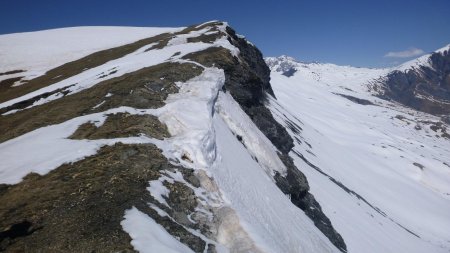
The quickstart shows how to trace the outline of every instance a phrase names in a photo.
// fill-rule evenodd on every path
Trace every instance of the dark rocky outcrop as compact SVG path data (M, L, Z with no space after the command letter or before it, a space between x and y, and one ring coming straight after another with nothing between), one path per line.
M436 115L450 115L450 54L449 49L439 53L433 53L429 58L430 66L423 65L419 67L415 67L405 71L394 71L390 73L384 78L379 81L382 87L381 98L395 101L417 110Z

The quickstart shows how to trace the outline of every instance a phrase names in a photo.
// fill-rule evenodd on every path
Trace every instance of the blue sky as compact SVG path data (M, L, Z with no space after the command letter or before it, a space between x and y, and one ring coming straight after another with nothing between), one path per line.
M143 26L185 26L210 20L224 20L259 47L265 56L289 55L303 61L317 61L356 66L375 67L389 66L411 59L424 52L429 52L450 43L450 0L386 0L370 1L364 0L268 1L264 0L256 1L217 1L197 0L171 1L167 0L153 1L124 0L92 1L80 0L75 1L47 0L5 0L0 2L0 34L73 26L98 25Z

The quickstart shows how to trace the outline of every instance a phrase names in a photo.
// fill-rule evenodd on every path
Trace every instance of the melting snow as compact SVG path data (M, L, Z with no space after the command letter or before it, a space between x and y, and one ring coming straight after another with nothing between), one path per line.
M179 252L188 253L193 252L190 248L180 242L171 235L160 225L151 218L134 207L131 209L126 211L124 219L121 223L124 230L129 234L132 239L131 243L136 250L142 253L152 253L156 252L173 253L181 253Z
M75 118L60 124L40 128L10 140L0 143L0 149L2 156L2 163L0 163L0 183L11 184L15 184L20 182L24 176L31 172L33 172L43 175L65 163L71 163L82 159L87 156L94 155L101 146L108 145L112 145L119 142L126 143L159 143L160 141L143 136L136 137L96 140L75 140L67 138L82 124L88 122L94 122L98 128L102 125L108 114L112 114L120 112L128 112L134 114L142 113L142 110L138 110L126 107L113 109L100 113L92 114Z
M149 183L149 187L147 188L150 193L156 200L162 204L163 204L170 208L164 197L168 198L170 191L163 184L164 181L162 177L158 180L150 181Z

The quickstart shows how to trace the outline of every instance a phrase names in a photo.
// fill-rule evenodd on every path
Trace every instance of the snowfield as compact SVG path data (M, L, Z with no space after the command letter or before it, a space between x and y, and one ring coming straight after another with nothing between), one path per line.
M349 252L450 252L450 141L436 136L429 126L420 121L439 121L438 117L414 111L376 98L367 90L367 83L385 74L390 70L381 70L346 67L329 64L310 64L300 63L284 58L269 58L268 62L272 68L271 83L277 99L270 101L270 108L280 122L291 129L290 133L297 139L295 147L291 153L298 168L304 172L311 186L311 193L315 196L336 229L343 236ZM283 76L280 65L284 60L297 70L291 77ZM359 104L340 95L341 94L369 101L374 105ZM415 129L415 125L421 125L421 130Z

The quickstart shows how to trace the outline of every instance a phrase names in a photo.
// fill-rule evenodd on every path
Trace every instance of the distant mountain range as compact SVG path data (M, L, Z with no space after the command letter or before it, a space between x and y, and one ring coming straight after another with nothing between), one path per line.
M447 118L450 113L450 44L442 48L413 60L404 63L397 67L381 69L366 69L367 74L362 73L362 75L372 78L370 88L379 96L384 99L394 101L417 110L429 113L435 115L440 115ZM269 66L276 67L276 72L281 72L287 76L292 76L297 70L297 68L315 68L317 72L328 70L338 72L342 70L344 73L349 66L338 66L333 64L307 63L298 62L292 58L285 55L280 57L268 57L266 60ZM357 68L361 70L366 68Z

